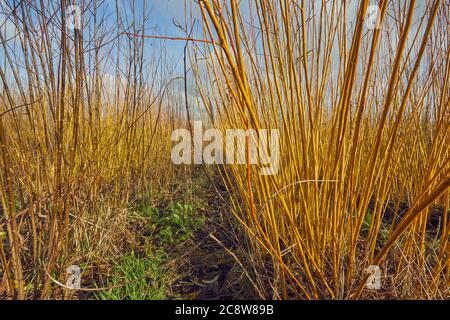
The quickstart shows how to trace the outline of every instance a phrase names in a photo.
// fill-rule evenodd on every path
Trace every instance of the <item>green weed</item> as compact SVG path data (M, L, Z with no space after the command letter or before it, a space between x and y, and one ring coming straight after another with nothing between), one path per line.
M205 221L205 217L196 215L194 207L189 204L184 204L177 202L178 203L171 204L163 211L159 214L155 222L158 231L156 235L156 238L160 244L168 245L185 241L192 236L193 232L203 228Z

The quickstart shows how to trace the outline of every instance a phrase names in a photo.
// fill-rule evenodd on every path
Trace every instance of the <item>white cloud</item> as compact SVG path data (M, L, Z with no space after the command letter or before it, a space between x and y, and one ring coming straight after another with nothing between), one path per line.
M16 36L20 31L16 26L14 22L7 16L3 13L0 13L0 31L5 40L12 39L16 37Z

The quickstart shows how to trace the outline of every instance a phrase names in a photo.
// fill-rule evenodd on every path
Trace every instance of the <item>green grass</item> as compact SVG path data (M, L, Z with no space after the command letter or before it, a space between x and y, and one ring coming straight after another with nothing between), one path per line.
M169 247L175 246L190 238L196 230L200 229L204 226L205 218L197 214L193 205L180 202L171 203L163 210L142 202L135 209L136 213L147 220L147 233L148 238L145 245L138 251L146 253L137 255L134 251L120 259L112 269L106 285L113 288L97 293L94 298L102 300L159 300L174 296L170 294L170 284L174 276L166 266L168 258ZM153 247L159 248L155 253L151 248Z
M111 278L107 285L112 286L111 290L98 292L95 296L96 299L105 300L158 300L167 299L169 289L167 283L169 276L168 271L164 269L165 254L159 250L156 254L143 257L139 257L133 252L123 257L119 263L113 268Z

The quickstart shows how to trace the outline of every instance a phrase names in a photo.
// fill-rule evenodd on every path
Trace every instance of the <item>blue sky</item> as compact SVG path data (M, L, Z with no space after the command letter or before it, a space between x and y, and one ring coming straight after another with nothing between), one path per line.
M200 17L199 11L196 4L191 0L119 0L123 8L128 7L125 12L127 16L131 16L131 13L129 4L133 2L136 4L136 10L137 14L141 13L145 3L149 13L149 20L147 27L153 29L148 29L145 33L153 35L180 36L185 36L182 32L173 25L173 19L175 19L183 25L185 21L185 6L191 7L187 9L199 23ZM13 0L0 0L0 31L6 32L7 35L14 34L14 26L12 21L8 20L8 16L3 13L8 10L3 9L6 3L12 6ZM115 23L115 0L105 0L99 11L103 10L106 14L110 14L111 24ZM170 48L170 52L178 57L181 55L184 44L183 42L166 41L166 45ZM348 3L349 20L353 21L356 10L359 0L349 0ZM239 2L244 16L248 15L247 2L252 2L255 0L242 0ZM420 14L427 0L418 0L416 13ZM317 10L320 10L320 1L316 1ZM194 8L191 12L190 8ZM377 1L372 2L377 4ZM84 1L88 3L91 1Z
M183 32L174 26L173 21L174 19L184 26L185 22L185 5L189 5L188 12L192 14L192 18L197 18L197 31L200 30L200 14L196 4L189 0L146 0L119 0L122 12L122 16L129 20L124 24L131 25L132 14L130 4L134 2L136 6L135 10L138 22L146 5L149 15L149 20L146 25L146 34L153 35L181 37L186 36ZM182 61L184 41L169 41L146 39L146 59L158 54L163 46L167 56L175 75L182 75ZM14 25L12 21L8 19L6 4L12 5L13 0L0 0L0 30L8 38L14 35L15 31ZM115 16L115 0L105 0L99 10L103 14L108 17L108 27L113 29L113 31L105 30L106 34L112 39L115 35L117 22ZM351 28L351 23L355 18L356 9L359 2L358 0L348 0L348 12L349 28ZM419 17L422 15L427 0L417 0L416 16ZM242 12L244 16L248 16L247 3L255 0L241 0L240 3ZM104 71L114 73L113 64L107 64L112 69ZM197 32L193 37L201 37L201 33ZM0 50L0 60L4 55L3 50ZM320 10L320 5L316 4L316 10ZM7 45L12 46L14 42L11 42ZM55 39L55 48L58 43ZM114 50L112 56L116 55ZM45 3L50 0L44 0ZM85 1L87 4L91 1ZM83 32L89 32L88 29Z

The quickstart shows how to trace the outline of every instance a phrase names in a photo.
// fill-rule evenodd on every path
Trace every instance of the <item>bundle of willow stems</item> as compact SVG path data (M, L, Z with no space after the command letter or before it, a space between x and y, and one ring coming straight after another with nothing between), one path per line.
M0 4L1 11L6 13L14 34L7 36L1 26L0 43L2 62L0 66L0 198L0 296L19 299L34 298L67 298L74 294L73 290L63 291L52 279L65 283L67 266L78 265L83 271L84 287L93 287L94 268L107 269L107 265L124 254L125 248L135 241L136 235L129 226L129 204L161 190L170 191L173 178L170 135L177 122L178 105L169 84L175 80L171 77L172 67L165 55L164 44L155 51L147 50L148 44L142 38L122 36L123 30L140 35L149 23L149 8L147 3L140 11L135 2L114 1L116 15L111 20L106 11L104 2L81 1L76 3L79 7L80 19L77 26L67 18L73 1L56 1L35 1L33 5L26 1L7 1ZM129 20L126 13L132 15L133 21Z
M205 108L213 125L222 130L230 128L278 129L280 133L280 169L276 175L259 175L259 167L250 165L249 151L246 165L231 165L219 168L230 195L234 214L243 226L248 236L248 257L261 298L341 299L371 297L448 298L449 271L448 221L450 173L450 135L449 80L450 66L448 1L426 1L423 12L415 12L418 3L414 0L401 2L379 1L378 28L367 28L368 0L359 1L355 19L350 21L347 1L298 1L280 0L236 1L203 0L198 2L202 14L203 35L210 43L194 44L190 59L196 67L195 78ZM371 265L380 267L384 291L369 291L366 286L370 274L366 271ZM427 222L431 216L438 216L440 231L434 235Z

